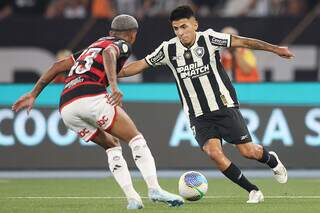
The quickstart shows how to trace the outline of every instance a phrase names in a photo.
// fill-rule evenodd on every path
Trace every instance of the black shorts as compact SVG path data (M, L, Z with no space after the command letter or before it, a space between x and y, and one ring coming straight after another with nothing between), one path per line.
M238 108L222 108L222 109L205 114L195 118L190 119L191 128L200 147L202 148L206 142L210 139L215 138L219 138L220 140L224 139L227 143L238 144L247 143L252 141L251 136L246 125L246 123L241 113Z

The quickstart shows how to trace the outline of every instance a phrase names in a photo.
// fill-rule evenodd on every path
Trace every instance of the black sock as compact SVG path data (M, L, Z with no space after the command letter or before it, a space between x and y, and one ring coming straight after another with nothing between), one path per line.
M270 154L269 153L264 147L263 150L262 158L259 160L258 161L262 163L266 164L271 168L275 168L278 164L277 160L276 160L275 156L274 156Z
M222 173L228 178L235 183L249 192L253 190L259 190L257 186L250 183L248 179L244 176L238 167L232 163L231 163L229 167L224 171Z

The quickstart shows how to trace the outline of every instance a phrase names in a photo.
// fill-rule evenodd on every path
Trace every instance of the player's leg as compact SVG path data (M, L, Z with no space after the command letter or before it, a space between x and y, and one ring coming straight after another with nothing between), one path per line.
M267 164L273 171L275 179L280 183L286 183L288 178L286 169L282 163L279 159L276 153L271 151L269 153L263 146L256 144L250 143L246 143L244 144L238 144L237 147L242 156L243 156L249 159L254 159L264 164Z
M148 146L145 140L142 135L137 129L135 125L128 115L119 107L117 107L117 115L115 119L113 127L109 131L109 133L118 138L129 144L130 148L131 148L133 157L135 162L147 184L148 188L156 188L154 189L160 188L157 179L155 163L154 159Z
M122 154L122 150L118 139L103 131L98 129L98 133L97 133L96 137L90 140L102 147L106 152L108 159L109 168L113 175L116 181L123 191L127 198L128 202L127 209L138 209L143 208L142 200L139 195L134 188L132 182L130 174L128 169L127 164Z
M118 138L128 143L131 149L134 160L148 186L148 190L149 198L154 201L158 201L165 202L170 206L178 206L183 204L183 199L179 196L167 192L160 187L157 178L155 162L150 150L143 136L137 129L134 123L121 107L117 107L117 115L115 119L114 123L112 127L109 131L109 133Z
M127 114L123 111L121 107L113 106L108 103L109 101L106 96L102 96L102 98L94 105L97 110L96 115L96 122L99 126L99 128L103 129L107 132L120 139L130 144L131 140L139 136L143 138L141 134ZM134 158L136 158L135 162L142 174L144 179L145 179L149 188L160 188L157 179L155 165L153 157L144 139L141 143L140 155L136 154L138 150L132 150Z
M192 129L194 130L194 134L197 141L199 145L202 149L216 164L219 170L229 179L233 182L237 184L244 189L249 192L249 199L248 203L258 203L263 201L263 196L256 185L252 184L243 174L239 168L226 157L223 151L221 143L221 137L230 137L230 132L232 132L233 119L228 113L226 109L222 109L220 110L191 120ZM261 195L255 200L250 199L252 193Z
M160 188L157 179L156 170L154 160L152 155L146 143L141 134L137 129L133 122L121 107L115 106L110 105L107 96L102 96L96 100L94 107L96 109L93 115L95 119L94 123L98 124L98 127L127 143L132 147L132 141L135 141L135 139L140 138L138 143L141 147L141 149L132 149L133 155L135 162L137 166L141 172L143 177L146 181L148 188Z
M258 192L258 187L255 185L249 182L246 177L242 174L241 170L226 157L222 149L221 143L220 139L216 138L212 138L214 139L209 139L207 143L203 146L203 150L210 158L212 160L215 162L219 170L229 179L240 186L241 187L249 192L253 190L257 190Z
M252 143L252 140L244 119L241 113L238 109L231 109L233 108L227 110L230 113L233 120L229 123L232 123L230 132L232 143L236 144L236 145L242 156L246 157L246 158L258 160L260 162L266 164L273 170L275 179L281 183L287 183L287 173L286 169L279 159L275 152L268 152L265 148L260 145Z
M61 111L61 116L66 126L70 129L76 132L80 137L86 141L92 141L99 145L106 150L108 157L109 167L115 178L117 182L123 190L125 194L128 199L128 204L127 208L132 209L139 209L143 207L140 196L137 193L133 188L131 178L127 166L126 161L124 160L119 142L119 140L106 133L98 128L97 129L97 125L106 121L104 120L99 120L99 122L96 122L96 112L92 109L96 107L104 95L98 96L85 98L77 100L71 103L64 107ZM81 110L79 113L79 108ZM108 118L104 117L106 119Z

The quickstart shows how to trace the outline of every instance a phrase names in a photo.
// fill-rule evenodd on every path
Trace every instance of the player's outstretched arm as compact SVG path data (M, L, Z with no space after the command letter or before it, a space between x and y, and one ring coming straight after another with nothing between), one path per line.
M68 70L73 66L74 62L74 60L70 57L56 62L44 73L41 76L33 88L30 92L20 97L12 106L12 110L16 112L18 112L20 109L27 108L27 112L29 113L33 106L33 104L35 100L44 88L60 73L66 70Z
M118 77L126 77L135 75L144 71L145 69L149 67L149 66L145 60L146 59L140 59L142 60L135 61L130 63L124 67L122 69L118 74Z
M289 59L294 57L294 56L287 47L283 46L279 46L268 43L267 42L256 39L232 35L231 46L232 47L241 47L259 50L262 50L274 53L280 56L281 57Z

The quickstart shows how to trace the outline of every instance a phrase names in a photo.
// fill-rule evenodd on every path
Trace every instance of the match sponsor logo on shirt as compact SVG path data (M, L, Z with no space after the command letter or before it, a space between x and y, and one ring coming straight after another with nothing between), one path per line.
M68 89L72 87L79 83L83 82L85 80L81 77L78 77L74 79L67 83L64 88L67 89Z
M200 66L199 67L197 62L194 63L191 63L191 64L179 67L176 69L179 74L181 79L188 78L194 78L202 76L207 74L210 72L210 68L209 64L204 65Z

